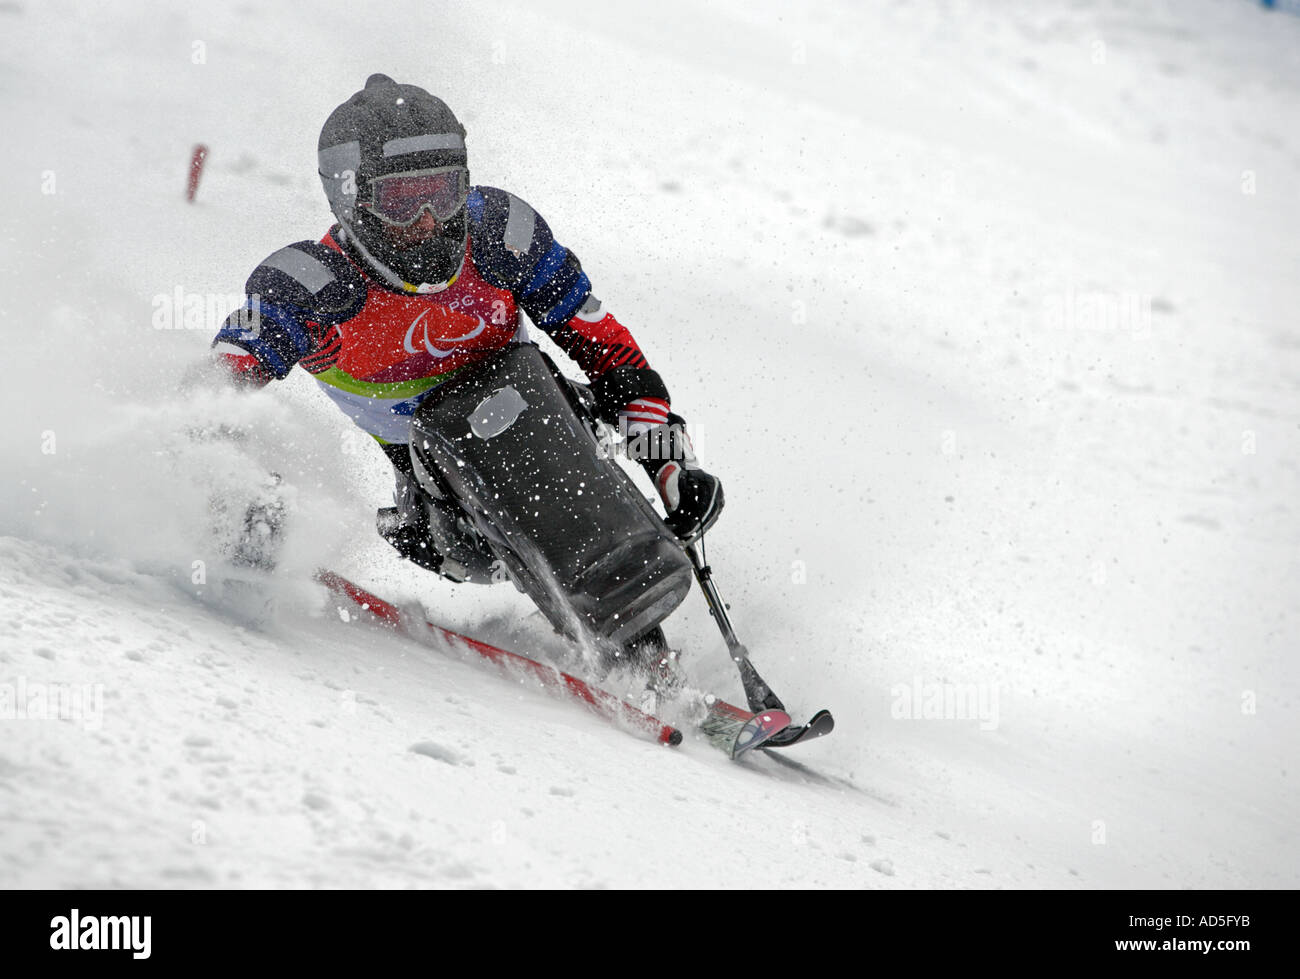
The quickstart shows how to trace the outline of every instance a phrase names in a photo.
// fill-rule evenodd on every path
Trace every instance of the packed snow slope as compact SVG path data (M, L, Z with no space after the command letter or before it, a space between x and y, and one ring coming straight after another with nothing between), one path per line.
M0 885L29 886L833 887L1294 887L1300 884L1296 817L1300 351L1300 20L1242 0L894 3L660 2L653 5L397 2L365 14L354 3L188 4L0 2L0 112L10 193L0 218L0 299L6 360L0 458ZM797 714L832 707L836 734L787 757L734 764L695 739L674 750L652 745L482 667L342 618L310 574L328 565L447 624L540 652L546 630L513 589L456 587L400 564L372 527L392 488L385 461L302 374L251 396L180 385L221 318L182 300L235 294L263 256L330 226L313 159L322 119L377 70L438 92L468 125L473 179L517 192L543 213L663 375L730 501L708 552L754 660ZM240 593L227 574L228 528L273 470L290 492L290 531L276 576ZM668 624L694 685L739 699L739 686L700 596L694 594ZM182 200L189 151L200 140L212 148L197 203Z

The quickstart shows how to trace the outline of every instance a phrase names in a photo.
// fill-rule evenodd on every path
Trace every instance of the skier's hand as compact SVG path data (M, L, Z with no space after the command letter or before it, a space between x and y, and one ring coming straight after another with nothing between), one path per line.
M215 392L231 388L242 389L254 389L265 385L270 378L254 369L252 357L240 358L227 354L208 354L189 363L177 380L177 392L184 397L193 398L208 396Z
M667 513L666 524L683 543L692 543L715 523L724 505L724 496L720 479L697 467L687 469L683 463L670 461L662 465L655 477L655 485L659 492Z
M655 426L628 441L629 457L639 461L653 481L665 508L667 525L680 540L690 544L712 526L720 514L724 501L720 480L700 468L682 418L669 414L669 424Z

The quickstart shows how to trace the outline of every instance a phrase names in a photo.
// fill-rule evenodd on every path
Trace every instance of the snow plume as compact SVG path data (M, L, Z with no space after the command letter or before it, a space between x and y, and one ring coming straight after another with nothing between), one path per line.
M79 80L82 48L100 29L133 29L107 22L82 34L74 27L53 48L43 43L47 22L22 10L6 16L15 41L0 65L16 88L30 88L51 73L54 80L42 100L4 99L2 129L13 136L13 172L24 174L0 218L0 305L6 369L0 439L6 478L0 486L0 535L39 540L76 557L103 558L174 581L193 593L228 563L249 503L265 492L271 473L278 473L287 519L276 579L302 579L331 553L346 518L364 525L374 510L354 506L345 512L340 501L356 491L346 463L362 453L345 420L319 399L309 378L300 375L267 391L242 392L192 381L224 317L241 300L245 276L289 232L234 225L231 218L286 199L284 189L221 207L185 203L182 192L190 141L183 124L158 125L136 102L141 79L99 86L91 115ZM167 65L169 44L144 42L141 55ZM211 74L183 71L174 85L205 85ZM285 206L304 213L311 228L321 221L291 192ZM29 48L45 51L35 62L18 56Z
M96 305L29 302L29 328L12 338L11 355L28 368L11 376L7 393L23 410L4 427L1 447L10 472L0 496L0 534L41 540L85 557L110 556L139 570L173 579L201 594L209 576L225 572L238 545L249 505L271 492L284 502L286 532L276 560L288 573L279 577L304 579L329 553L336 535L320 529L338 526L343 514L338 488L322 476L339 444L331 435L322 436L281 392L234 390L214 374L204 382L207 338L191 334L192 346L150 347L148 306L108 302Z

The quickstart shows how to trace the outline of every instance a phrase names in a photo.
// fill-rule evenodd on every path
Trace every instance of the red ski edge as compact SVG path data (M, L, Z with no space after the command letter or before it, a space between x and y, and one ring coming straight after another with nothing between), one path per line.
M522 655L499 648L426 621L426 627L433 633L450 642L465 646L503 669L520 670L536 679L542 687L585 704L596 714L651 737L663 744L678 745L683 739L680 731L614 696L575 677ZM417 639L406 627L399 609L331 570L320 570L315 576L318 581L336 594L345 597L391 628Z

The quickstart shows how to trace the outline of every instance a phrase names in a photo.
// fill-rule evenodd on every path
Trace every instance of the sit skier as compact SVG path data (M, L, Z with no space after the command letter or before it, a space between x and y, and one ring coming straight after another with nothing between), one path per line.
M246 283L248 302L227 319L212 344L219 360L238 383L258 386L287 377L295 364L310 373L342 412L377 441L396 471L395 507L379 511L379 532L403 556L454 581L490 581L493 557L452 502L431 499L415 478L409 450L411 417L422 400L454 374L528 338L521 310L587 373L597 415L649 450L639 460L664 503L667 527L685 543L695 540L716 521L724 502L720 481L699 467L670 404L669 391L628 330L603 308L574 254L556 241L546 221L528 203L504 190L470 184L464 128L444 103L424 90L377 74L327 118L318 141L318 172L337 223L318 241L300 241L277 250L258 265ZM249 522L275 537L274 508L261 508ZM272 564L269 549L244 546L253 563ZM661 629L628 644L663 648Z

